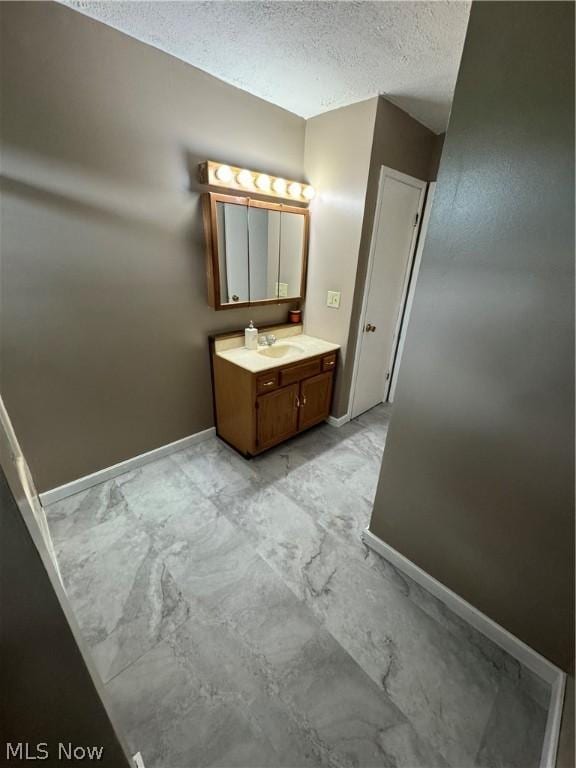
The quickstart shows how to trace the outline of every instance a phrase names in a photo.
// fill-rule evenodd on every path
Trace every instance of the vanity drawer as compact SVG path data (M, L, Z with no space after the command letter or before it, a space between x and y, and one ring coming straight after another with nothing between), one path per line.
M325 371L333 370L336 366L336 355L335 353L328 355L322 358L322 370Z
M268 373L258 376L256 380L256 385L257 393L260 394L265 393L274 389L278 386L278 371L273 371Z
M281 386L284 386L318 374L321 370L321 362L319 358L318 358L296 365L289 368L281 369L280 374L280 382Z

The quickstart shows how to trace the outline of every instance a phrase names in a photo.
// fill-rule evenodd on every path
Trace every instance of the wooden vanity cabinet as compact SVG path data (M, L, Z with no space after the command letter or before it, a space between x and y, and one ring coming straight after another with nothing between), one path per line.
M334 352L255 374L232 363L212 352L212 363L217 435L248 457L258 454L327 419L330 413L336 357Z

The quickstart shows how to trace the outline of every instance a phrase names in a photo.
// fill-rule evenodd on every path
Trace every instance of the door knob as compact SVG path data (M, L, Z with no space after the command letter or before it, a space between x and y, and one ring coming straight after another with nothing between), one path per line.
M372 325L371 323L367 323L365 327L365 332L373 332L376 330L376 326Z

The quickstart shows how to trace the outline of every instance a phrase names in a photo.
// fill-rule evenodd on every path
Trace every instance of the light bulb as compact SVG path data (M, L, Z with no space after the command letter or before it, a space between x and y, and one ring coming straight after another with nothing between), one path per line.
M308 185L309 186L305 186L302 193L304 197L308 200L312 200L313 199L315 195L315 191L313 187Z
M239 172L237 176L237 180L240 185L244 187L251 187L253 184L253 176L248 170L244 169Z
M294 197L298 197L301 195L302 189L301 185L297 182L292 182L289 187L288 190L289 194Z
M269 176L265 174L260 174L256 180L256 185L259 189L264 191L270 189L270 185L271 181Z
M216 171L216 176L219 181L226 183L230 181L233 177L233 173L231 168L227 165L220 165Z
M276 193L280 195L284 195L286 191L286 187L287 185L286 181L282 178L276 178L273 183L273 189Z

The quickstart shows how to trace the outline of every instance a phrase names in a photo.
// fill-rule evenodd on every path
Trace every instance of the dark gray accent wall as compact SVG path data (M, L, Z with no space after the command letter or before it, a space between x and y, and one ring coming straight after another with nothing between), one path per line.
M541 653L567 670L573 665L574 596L574 5L561 2L478 2L473 5L409 328L370 530Z
M1 390L40 491L45 490L212 426L213 420L207 336L211 333L245 327L250 319L263 326L285 320L289 306L215 312L207 304L203 233L196 170L198 161L214 159L293 178L302 178L305 121L73 10L53 2L0 2L2 176L1 181Z
M110 768L128 768L130 763L102 701L37 550L6 479L3 465L0 470L0 596L2 608L0 634L0 765L14 765L26 762L7 758L14 754L6 752L8 742L15 748L19 742L29 743L30 754L44 756L40 764L50 766L70 766L79 764L77 760L58 759L59 744L103 748L98 764ZM0 443L5 439L1 426ZM37 744L45 745L37 751Z

